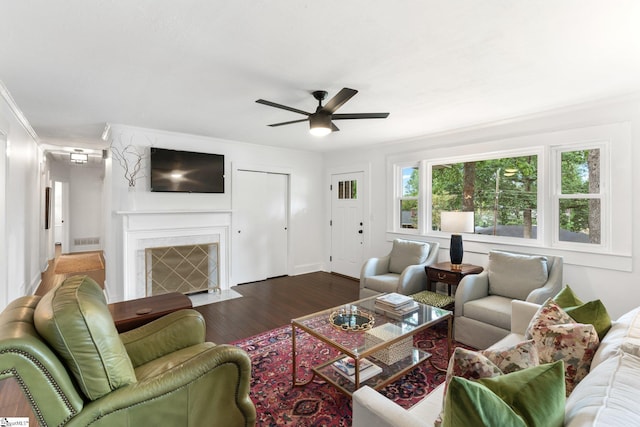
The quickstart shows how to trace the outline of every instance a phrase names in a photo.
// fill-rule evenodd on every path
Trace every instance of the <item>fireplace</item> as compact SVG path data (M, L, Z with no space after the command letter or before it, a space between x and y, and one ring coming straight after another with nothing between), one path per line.
M117 213L122 217L122 235L123 247L122 256L123 298L127 300L172 291L187 293L203 291L225 291L229 289L229 270L228 266L229 252L229 236L231 213L227 211L134 211ZM152 267L154 257L157 265ZM194 279L183 282L183 278Z
M191 294L206 291L219 291L218 280L218 243L207 243L204 244L146 248L145 255L146 288L147 296L158 295L173 292Z

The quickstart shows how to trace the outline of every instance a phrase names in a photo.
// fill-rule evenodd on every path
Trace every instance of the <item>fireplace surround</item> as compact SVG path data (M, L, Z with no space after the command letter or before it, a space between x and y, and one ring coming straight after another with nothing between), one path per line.
M231 211L201 211L127 211L117 212L122 219L122 260L123 296L125 300L144 297L150 295L147 289L147 250L153 248L180 247L185 246L212 245L217 247L217 256L211 258L210 262L216 261L217 265L207 267L209 272L218 276L208 281L213 285L206 287L212 291L223 291L229 289L229 239Z

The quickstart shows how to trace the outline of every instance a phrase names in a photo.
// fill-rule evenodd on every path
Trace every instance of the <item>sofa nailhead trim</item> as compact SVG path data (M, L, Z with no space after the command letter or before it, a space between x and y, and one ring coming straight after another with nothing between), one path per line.
M0 351L0 354L9 353L17 354L29 360L41 370L54 388L56 392L64 403L71 414L65 418L61 424L62 425L66 424L71 418L77 414L67 397L62 391L58 384L54 381L53 377L40 361L28 353L19 349L6 349ZM11 373L17 380L20 386L30 403L38 419L39 424L44 427L48 425L44 419L43 414L33 398L29 389L15 368L12 368L8 370L0 373L3 374Z

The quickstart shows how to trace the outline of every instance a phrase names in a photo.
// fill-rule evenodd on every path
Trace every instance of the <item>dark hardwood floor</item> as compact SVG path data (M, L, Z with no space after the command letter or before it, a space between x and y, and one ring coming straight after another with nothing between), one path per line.
M206 340L220 344L233 342L278 327L290 324L290 319L349 302L357 299L359 290L358 281L330 273L317 272L291 277L280 277L233 287L235 291L243 295L243 297L194 308L204 316L206 323ZM29 417L31 426L39 425L17 382L13 377L0 381L0 417ZM54 259L47 270L42 276L42 282L35 294L41 295L72 274L60 275L53 273ZM93 279L104 281L104 270Z
M290 324L291 319L358 299L359 287L357 280L323 272L317 272L297 276L276 278L232 287L236 292L241 293L244 297L195 308L204 316L207 325L206 340L217 343L228 343L255 335L280 326Z

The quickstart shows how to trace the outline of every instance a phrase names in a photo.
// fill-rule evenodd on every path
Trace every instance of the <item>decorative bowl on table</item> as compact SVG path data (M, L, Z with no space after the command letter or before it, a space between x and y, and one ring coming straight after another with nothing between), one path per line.
M373 315L363 311L354 306L350 306L335 311L330 314L329 319L330 323L337 328L346 331L363 331L371 329L375 321Z

